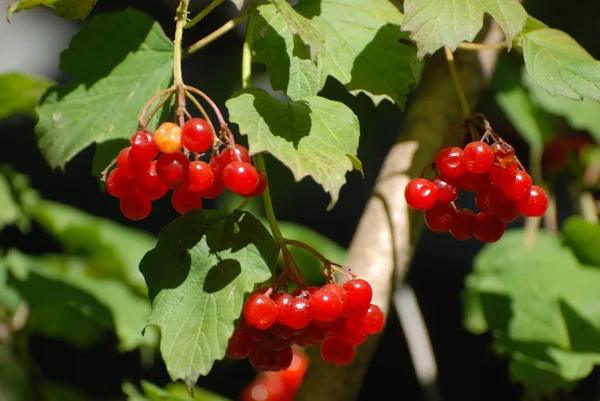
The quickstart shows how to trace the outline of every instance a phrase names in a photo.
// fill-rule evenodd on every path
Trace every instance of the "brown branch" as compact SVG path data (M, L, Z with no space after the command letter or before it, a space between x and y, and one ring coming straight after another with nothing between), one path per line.
M387 314L391 313L392 291L401 289L412 255L412 249L422 230L423 224L423 214L408 210L404 197L404 188L410 179L418 176L422 168L433 159L440 144L449 130L463 119L457 94L449 75L448 68L443 52L438 52L428 60L415 98L410 106L398 141L390 150L384 162L374 189L374 194L368 202L362 216L349 249L347 266L360 277L369 281L374 289L373 303L380 305ZM377 346L378 336L371 336L364 344L358 347L355 361L350 366L340 367L323 362L318 354L318 349L310 349L311 365L296 399L300 401L351 401L357 398L365 375ZM458 51L455 55L458 78L471 108L475 109L477 99L483 91L495 65L497 52L487 50L483 55L470 51ZM497 43L497 34L486 36L485 42ZM432 372L434 383L436 373Z

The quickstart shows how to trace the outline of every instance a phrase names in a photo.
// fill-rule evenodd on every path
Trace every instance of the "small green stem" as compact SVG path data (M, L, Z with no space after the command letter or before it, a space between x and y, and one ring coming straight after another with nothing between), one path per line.
M184 53L186 56L194 53L203 48L217 39L229 32L234 28L244 21L248 16L250 10L250 6L248 9L236 17L230 20L217 29L188 47Z
M476 51L483 50L493 50L504 49L507 45L504 43L492 44L486 44L466 42L463 42L458 45L458 48L468 50L472 50Z
M296 246L301 248L311 253L319 259L325 264L330 264L331 262L323 255L314 248L311 246L301 241L289 239L284 239L285 244Z
M255 25L255 19L253 15L256 8L254 1L251 5L249 5L246 11L250 16L247 24L245 38L243 45L242 52L242 87L247 88L251 87L252 58L252 47Z
M186 23L185 26L186 29L192 28L194 26L198 23L211 12L211 11L224 2L224 0L213 0L212 2L201 11L191 20Z
M471 113L469 105L465 94L460 83L458 76L452 51L446 46L444 49L452 82L456 90L459 100L462 112L464 118L467 119L471 117Z
M187 19L187 12L189 0L181 0L176 11L176 23L174 43L174 65L173 69L174 85L177 91L176 104L176 117L178 120L179 125L183 125L185 110L185 103L186 99L182 74L182 44L183 32Z
M265 213L271 229L273 235L278 245L281 249L285 248L285 239L278 225L275 215L270 192L269 186L268 184L262 196L264 205ZM254 156L256 167L260 170L266 175L266 166L264 160L264 156L260 153Z

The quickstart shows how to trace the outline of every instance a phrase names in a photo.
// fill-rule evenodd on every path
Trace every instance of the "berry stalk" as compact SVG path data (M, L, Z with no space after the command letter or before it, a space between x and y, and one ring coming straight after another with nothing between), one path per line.
M464 118L467 119L471 116L470 108L464 92L460 83L456 69L454 58L452 51L447 47L444 48L451 79L453 84L455 88L458 95L462 112Z

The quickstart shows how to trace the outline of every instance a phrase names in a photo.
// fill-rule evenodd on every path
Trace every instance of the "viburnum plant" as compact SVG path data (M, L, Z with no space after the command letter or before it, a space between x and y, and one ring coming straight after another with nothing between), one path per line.
M265 157L273 157L289 169L297 182L308 176L330 194L329 210L334 208L349 171L363 172L358 153L360 131L359 117L343 102L321 96L327 80L336 80L350 94L367 98L375 106L385 101L404 109L410 91L425 79L430 55L439 51L447 64L443 78L452 82L458 102L444 107L460 109L463 118L445 123L446 141L428 140L426 131L416 142L432 159L415 167L423 173L410 174L395 200L400 203L403 219L409 220L409 207L423 213L426 226L436 233L449 232L456 240L476 239L489 244L477 257L465 289L465 326L473 333L493 332L495 349L509 360L511 379L523 383L528 393L538 394L572 386L600 363L600 315L596 306L600 274L589 266L600 266L596 251L576 240L583 230L600 239L594 192L600 186L599 149L588 142L577 142L578 156L551 169L568 172L576 184L571 192L581 216L568 220L559 239L555 195L558 180L542 170L544 148L561 149L544 130L543 111L561 116L599 141L600 64L567 34L532 18L516 0L408 0L401 2L386 0L231 0L237 14L218 29L186 47L183 36L225 0L213 0L196 15L189 14L190 0L180 0L175 11L174 39L169 38L151 17L135 9L98 15L83 25L61 56L60 67L71 81L55 85L19 77L3 77L19 81L6 92L20 96L30 86L36 98L0 110L0 116L36 109L38 145L51 167L60 168L89 145L95 144L94 174L105 185L107 206L117 197L122 215L135 222L151 216L153 203L169 194L172 206L181 216L164 226L154 248L146 252L139 265L151 305L145 326L159 328L158 347L172 381L183 380L189 389L221 359L248 360L260 373L261 390L245 389L243 399L252 399L272 384L301 362L290 389L294 396L307 367L298 347L319 347L321 359L311 358L312 367L327 361L330 370L350 365L369 337L382 332L390 301L376 285L319 250L317 244L285 236L275 215ZM527 163L497 131L496 124L481 113L473 111L457 72L454 52L487 52L495 57L505 49L511 53L501 57L492 86L497 104L530 146ZM183 82L184 59L198 52L244 22L245 34L241 50L240 90L221 105L206 88ZM41 4L70 19L85 19L97 1L21 1L10 3L7 15ZM308 282L304 268L293 255L293 247L318 258L323 280L318 284ZM125 341L135 320L121 314L114 324L124 350L140 347L144 340ZM503 35L502 43L477 43L487 13ZM237 209L207 209L205 199L216 199L227 191L240 196ZM29 270L41 274L34 260L14 253L7 263L16 280L25 280L18 270L25 258ZM270 87L254 85L253 63L265 64ZM44 223L58 237L61 233L40 206L30 219ZM114 311L116 300L104 294L122 294L109 285L96 293ZM252 198L262 199L264 220L246 209ZM477 212L461 205L460 192L471 192ZM512 316L494 301L502 296L510 301ZM32 303L34 291L22 290L21 296ZM525 230L506 226L525 219ZM129 280L136 274L120 273L115 277ZM139 320L145 310L143 303L134 314ZM102 249L117 254L114 242ZM435 110L418 118L437 118ZM81 240L66 243L77 250ZM576 329L586 323L585 335ZM392 237L394 252L401 248ZM89 266L90 276L101 275Z

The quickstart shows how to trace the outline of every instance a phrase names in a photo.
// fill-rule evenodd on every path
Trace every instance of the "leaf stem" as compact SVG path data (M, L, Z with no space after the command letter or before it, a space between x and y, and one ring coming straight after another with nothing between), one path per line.
M296 246L301 248L311 253L319 259L324 263L327 264L332 263L328 259L314 248L311 246L301 241L290 239L284 238L285 245L286 244Z
M465 94L460 83L458 76L452 51L446 46L444 48L447 62L452 82L458 96L463 116L466 120L471 117L471 113L469 105Z
M186 56L194 53L211 43L222 36L229 32L234 28L245 20L248 16L251 7L247 7L249 8L243 12L236 17L228 21L220 27L214 31L207 35L188 47L184 52Z
M174 85L177 91L176 104L176 115L179 125L183 125L185 110L185 103L186 99L185 95L181 64L182 60L182 46L183 30L186 24L188 11L187 12L189 0L180 0L179 4L177 8L175 17L176 23L174 43L174 60L173 73Z
M273 235L277 243L280 248L286 248L285 239L278 225L275 215L271 197L269 185L268 184L262 196L266 216ZM264 156L260 153L254 156L256 167L263 172L268 181L265 162L264 161Z
M471 50L475 51L484 50L494 50L503 49L506 47L506 43L491 44L473 43L469 42L463 42L458 45L458 48L466 50Z
M214 0L209 4L192 19L187 22L184 27L187 29L191 28L201 21L204 17L205 17L214 9L224 2L224 0Z

